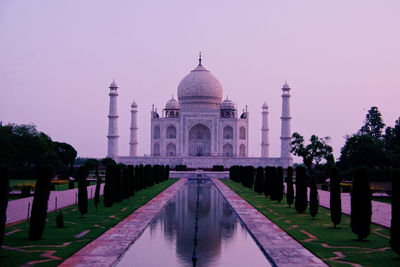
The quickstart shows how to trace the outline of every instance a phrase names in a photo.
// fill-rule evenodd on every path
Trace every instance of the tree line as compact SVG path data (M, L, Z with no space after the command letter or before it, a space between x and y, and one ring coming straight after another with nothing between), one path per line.
M305 166L297 166L295 170L295 183L293 180L293 167L288 167L286 171L286 176L284 180L284 172L283 167L259 167L255 169L251 166L232 166L229 171L229 178L233 181L239 183L261 195L274 201L281 202L285 193L289 209L293 204L297 213L305 213L309 204L309 212L314 220L318 214L319 198L315 178L309 175ZM372 210L371 193L369 179L370 175L368 167L359 167L354 171L353 178L353 183L351 195L351 229L357 236L360 241L366 238L370 233ZM400 169L395 169L392 173L392 178L393 182L391 235L390 244L393 250L400 255ZM331 220L334 228L341 223L342 214L340 182L341 182L338 168L334 166L330 170L331 187L330 194L330 208ZM286 182L286 191L284 188L284 181Z
M31 124L11 124L3 125L0 121L0 164L7 164L9 169L10 178L34 178L35 174L36 166L43 165L51 165L56 172L66 176L72 175L72 169L77 153L75 149L69 144L62 142L53 141L47 134L38 131L35 125Z
M291 151L293 154L302 158L304 164L307 168L308 174L315 177L321 182L330 175L329 170L334 164L338 167L344 177L352 178L357 168L363 166L367 167L371 174L371 178L375 180L390 180L392 170L396 168L400 168L400 118L396 120L393 127L385 127L382 117L382 115L377 107L373 106L368 111L365 117L364 123L357 132L346 136L346 142L342 148L340 158L335 162L332 151L332 147L329 145L330 137L320 138L315 135L311 135L310 142L307 146L303 136L296 132L292 134Z

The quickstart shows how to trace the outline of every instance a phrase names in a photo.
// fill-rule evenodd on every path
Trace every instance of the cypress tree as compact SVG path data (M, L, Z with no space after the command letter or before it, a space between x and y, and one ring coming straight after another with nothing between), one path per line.
M169 178L169 176L170 172L169 174L170 170L170 166L168 165L166 165L166 180L170 179Z
M87 184L86 180L87 174L87 170L85 166L80 166L78 172L78 182L79 180L78 187L78 207L81 214L81 218L83 218L83 215L87 213L88 211L88 201Z
M368 171L366 167L359 167L356 171L353 179L353 183L351 195L351 226L353 233L355 233L360 241L365 238L370 234L370 228L372 211L371 200L371 194L369 180Z
M144 166L142 165L140 165L139 168L139 177L140 189L144 189L146 187L145 184L144 170Z
M390 244L393 251L400 255L400 169L396 169L393 171L392 178L392 210L391 231L390 230L391 234Z
M295 208L296 212L301 213L302 213L306 210L307 206L307 178L306 171L305 167L301 166L297 166L299 167L296 167L296 189Z
M330 204L331 220L334 224L333 228L336 228L337 225L340 224L342 215L341 198L340 184L340 180L337 167L333 167L331 170L330 181Z
M48 203L50 192L52 174L52 170L51 166L47 165L37 166L37 179L32 207L31 214L29 232L29 239L34 241L41 239L44 231L46 220L47 213Z
M276 179L277 185L276 189L277 188L276 200L280 203L283 197L284 186L283 183L283 169L282 167L278 167L277 170L277 177Z
M5 234L5 227L7 218L6 213L7 208L8 204L9 182L8 173L8 166L4 164L1 164L0 167L0 251L2 246L2 245Z
M139 166L137 165L135 165L134 170L134 178L135 188L135 192L139 191L141 188L140 189L139 173Z
M133 165L128 165L128 169L129 185L129 194L130 196L134 196L135 194L136 189L135 186L134 173L134 169Z
M166 170L164 165L161 165L160 168L160 182L165 181L166 179Z
M129 175L128 168L125 166L123 166L122 169L122 195L123 199L129 199L130 194L130 190Z
M246 185L249 189L253 189L254 181L254 167L252 166L247 166L245 167L246 177Z
M96 209L97 212L98 209L98 204L100 201L100 191L102 179L97 174L97 179L95 191L94 201Z
M144 182L145 188L149 187L151 184L151 169L152 169L151 165L148 164L144 166Z
M265 173L264 178L265 181L264 186L264 193L266 197L270 197L271 195L272 190L271 179L271 167L267 166L264 170Z
M315 180L316 179L312 179L311 181L310 188L310 214L312 217L314 219L318 212L319 203L319 199L317 187Z
M258 193L258 194L262 194L263 193L264 179L264 169L262 167L258 167L256 171L256 178L254 187L254 191Z
M270 199L272 200L276 200L278 199L277 194L278 196L277 189L278 191L277 173L277 168L275 167L271 167L270 170L270 186L271 184Z
M114 182L114 186L113 199L115 203L119 203L122 202L122 190L121 173L121 169L122 165L117 165L114 170L115 171Z
M286 194L286 199L289 206L289 209L293 203L294 197L293 179L293 169L290 165L287 170L286 185L287 189Z
M105 182L104 189L103 197L104 201L104 205L107 207L112 207L113 203L114 203L114 199L113 195L114 189L113 190L114 185L115 169L115 165L109 164L106 168Z

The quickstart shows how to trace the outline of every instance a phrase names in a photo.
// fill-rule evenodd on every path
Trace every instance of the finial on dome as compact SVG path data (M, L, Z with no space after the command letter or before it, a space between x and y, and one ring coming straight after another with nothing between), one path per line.
M202 58L201 57L201 52L199 52L199 65L201 65Z
M110 88L118 88L118 87L115 81L115 78L113 78L113 82L111 83Z
M290 88L290 87L287 82L287 80L285 80L285 82L283 86L283 88Z

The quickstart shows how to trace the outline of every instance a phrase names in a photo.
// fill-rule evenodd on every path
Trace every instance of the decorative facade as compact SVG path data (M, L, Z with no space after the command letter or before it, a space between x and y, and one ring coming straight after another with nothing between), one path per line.
M290 153L290 140L291 136L290 127L290 116L289 93L290 89L286 82L282 89L282 105L281 158L269 158L269 146L268 107L265 103L262 107L262 123L261 158L248 158L249 134L249 112L245 109L239 113L234 102L227 97L222 101L223 92L222 85L214 75L202 65L200 55L198 66L182 79L178 86L177 95L177 101L173 96L166 104L160 114L153 106L151 112L151 129L150 156L138 157L137 152L137 106L135 102L131 105L130 150L129 157L122 157L118 155L117 98L117 86L114 80L110 87L110 103L108 145L108 157L127 164L166 164L173 165L184 164L191 168L195 167L208 168L214 165L223 165L227 167L234 165L275 166L288 166L292 164L292 159Z

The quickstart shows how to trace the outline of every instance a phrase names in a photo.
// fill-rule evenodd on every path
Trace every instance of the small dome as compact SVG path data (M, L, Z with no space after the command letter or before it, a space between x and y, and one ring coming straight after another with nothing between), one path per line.
M205 109L218 109L222 99L223 90L221 85L217 78L213 75L199 63L199 65L187 75L183 78L178 87L178 97L180 106L184 109L190 110L194 108Z
M227 97L221 104L220 108L223 109L228 109L232 110L236 109L234 102Z
M263 106L262 104L262 109L268 109L268 106L266 102L264 102Z
M166 104L165 109L180 109L180 107L178 102L172 95L172 97Z
M136 108L137 106L137 105L135 101L133 101L133 103L131 105L132 108Z
M113 81L110 85L110 88L118 88L117 84L116 83L114 78Z

